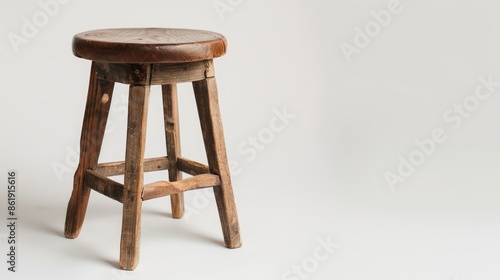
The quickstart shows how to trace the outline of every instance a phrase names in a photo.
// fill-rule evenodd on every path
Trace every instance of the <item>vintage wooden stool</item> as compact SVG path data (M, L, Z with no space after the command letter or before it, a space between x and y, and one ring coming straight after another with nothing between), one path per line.
M68 206L65 227L65 237L74 239L79 235L84 219L91 189L122 203L123 207L122 228L120 247L120 268L127 270L134 270L138 262L140 242L140 227L142 201L170 195L173 218L182 218L184 210L183 191L213 187L226 246L230 248L241 247L238 220L230 178L218 101L213 59L224 55L226 51L226 41L223 35L207 31L180 29L138 28L134 29L114 29L96 30L77 34L73 39L73 52L77 57L92 60L90 82L81 137L79 165L74 176L74 187ZM181 157L176 83L192 82L209 166ZM128 111L128 119L125 162L98 163L115 81L130 85ZM167 156L156 158L144 159L148 103L151 85L161 85L163 101ZM147 184L143 183L143 172L168 170L169 180ZM124 185L112 180L107 176L124 175ZM193 176L182 180L182 171Z

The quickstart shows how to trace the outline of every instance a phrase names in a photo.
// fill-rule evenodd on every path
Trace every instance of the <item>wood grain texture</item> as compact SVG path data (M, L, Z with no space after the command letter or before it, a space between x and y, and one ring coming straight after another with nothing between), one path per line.
M196 175L208 173L210 172L208 166L197 162L192 160L187 159L180 156L177 160L177 164L179 169L183 172L194 176Z
M205 60L195 62L167 64L168 63L145 64L116 63L98 62L96 64L96 76L100 79L117 82L125 84L146 85L164 85L195 81L204 79L214 75L210 71L212 68L212 60ZM149 73L150 66L152 70L150 77Z
M146 85L150 85L151 75L151 64L140 64L120 63L116 63L96 62L96 76L100 79L112 81L117 82L124 84Z
M92 170L86 170L84 178L84 185L100 193L121 203L123 202L123 190L124 186L123 185L100 174Z
M213 187L220 218L225 243L228 248L237 248L241 246L238 218L234 198L227 159L222 125L218 101L217 90L215 78L212 77L205 80L193 82L193 86L205 146L210 172L220 176L220 186Z
M123 210L120 246L120 268L133 271L138 263L140 251L142 201L165 196L171 196L173 218L182 218L184 211L184 192L213 186L226 247L236 248L241 246L239 226L227 159L212 59L224 55L226 51L226 39L218 33L196 30L147 28L127 28L90 31L78 34L73 39L73 51L76 56L92 60L91 76L80 145L80 162L75 174L73 190L66 215L65 236L69 238L77 238L83 223L91 188L123 204ZM115 82L130 84L128 111L126 150L125 161L98 164L98 160ZM177 84L182 82L192 82L208 161L207 165L181 157ZM144 159L150 85L162 85L164 121L167 155L163 157ZM144 171L168 170L168 180L144 185ZM118 183L106 177L124 174L124 185ZM182 179L182 171L194 177Z
M125 270L134 270L138 263L140 245L141 225L141 216L143 180L144 166L143 162L145 149L145 142L147 119L148 103L150 90L149 86L141 86L131 85L129 95L129 105L127 135L126 146L124 184L123 206L122 229L120 247L120 267Z
M181 148L179 124L178 99L177 96L177 84L168 84L162 86L162 92L164 116L164 123L166 143L167 155L170 164L168 169L169 179L170 182L178 181L182 179L182 174L177 165L177 160L181 153ZM171 200L172 217L178 219L183 217L184 213L184 197L183 193L174 193L170 196Z
M68 238L76 238L79 234L84 221L85 215L90 193L90 189L84 185L84 176L87 169L94 169L97 164L109 112L114 85L113 82L101 80L97 79L95 75L95 63L92 63L89 86L80 142L80 153L79 164L74 176L73 191L67 207L65 226L65 236Z
M117 162L102 163L98 164L95 170L99 173L105 176L110 176L123 175L125 172L125 161L121 161ZM144 172L149 172L154 171L165 170L169 168L169 162L167 156L154 158L144 159Z
M169 63L190 62L211 59L225 55L227 42L224 36L217 33L201 30L179 29L149 28L122 28L120 29L110 29L94 30L80 33L74 36L73 41L73 52L75 56L95 61L118 63Z
M210 174L203 174L188 178L175 182L160 181L145 185L142 198L146 200L174 194L196 189L211 187L216 186L220 184L220 180L218 175Z
M199 61L187 63L171 64L167 64L163 63L159 64L153 64L152 69L151 85L160 85L173 84L196 81L205 79L207 75L210 75L209 70L212 69L212 60L205 60L203 61Z

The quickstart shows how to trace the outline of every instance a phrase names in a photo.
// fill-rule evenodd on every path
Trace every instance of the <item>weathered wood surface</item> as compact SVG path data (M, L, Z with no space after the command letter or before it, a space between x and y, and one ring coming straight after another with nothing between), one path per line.
M95 171L105 176L110 176L123 175L125 172L125 161L119 161L117 162L101 163L97 165ZM153 171L166 170L169 166L169 162L167 156L154 158L144 159L144 172L149 172Z
M144 166L143 162L145 149L145 143L148 105L150 89L149 86L140 86L130 85L129 102L128 121L126 146L124 184L123 207L122 228L120 250L120 268L127 270L134 270L138 263L140 245L141 227L141 214L142 200L141 196L143 187L144 174Z
M224 36L220 34L212 32L200 30L178 29L150 28L124 28L120 29L110 29L94 30L80 33L74 36L73 41L73 53L78 57L96 61L119 63L167 63L190 62L211 59L224 55L226 51L226 40Z
M214 192L218 208L225 243L228 248L236 248L241 246L238 218L234 198L227 159L222 125L218 101L216 82L214 77L205 80L193 82L196 102L208 161L210 173L220 175L221 185L214 187Z
M181 153L181 147L179 127L179 114L178 109L177 86L176 84L168 84L162 86L162 95L164 114L164 125L166 142L167 156L170 164L168 169L169 179L170 182L178 181L182 179L182 174L177 165L177 160ZM184 214L184 197L183 193L175 192L170 196L171 200L172 218L182 218Z
M90 193L90 189L84 185L84 177L86 170L95 168L97 164L109 112L114 85L113 82L101 80L97 79L95 75L95 63L92 63L89 86L80 143L80 153L79 164L74 176L74 182L72 194L68 204L65 225L65 236L68 238L76 238L79 234L84 221Z
M185 191L216 186L220 184L220 180L218 175L208 174L203 174L192 177L184 179L180 181L174 182L161 181L148 184L144 186L143 197L142 195L143 200L147 200L164 196L171 195L178 193L181 193Z
M96 62L96 76L100 79L112 81L124 84L149 85L151 80L151 64L138 64L120 63L116 63Z
M182 157L179 157L177 163L178 167L181 171L194 176L196 175L208 173L210 172L208 166L197 162L192 160L187 159Z
M191 175L197 175L202 174L209 173L209 169L207 165L188 159L179 156L177 159L177 166L178 170ZM123 175L125 172L125 161L119 161L117 162L101 163L96 166L95 171L105 176L110 176ZM167 156L154 158L144 159L144 172L149 172L154 171L165 170L169 169L170 164Z
M172 217L181 218L184 211L183 192L213 186L226 247L236 248L241 246L238 220L231 183L217 95L217 90L212 59L223 55L226 50L226 39L221 35L213 32L173 29L113 29L91 31L78 34L74 37L73 50L76 56L93 60L80 146L80 163L75 173L73 192L68 205L65 228L65 236L72 239L78 236L84 219L91 188L118 201L123 203L122 232L120 244L120 268L132 271L138 264L141 230L141 215L142 201L170 194L172 205ZM125 161L99 164L98 160L115 82L130 84L127 137ZM209 166L181 157L176 84L182 82L192 82ZM162 85L167 157L144 159L146 129L150 85ZM169 182L163 181L144 185L144 171L169 170ZM106 177L124 174L124 185L120 184ZM194 176L183 180L181 172L187 173Z
M98 192L119 202L123 203L123 185L96 172L92 170L87 170L85 174L84 181L84 185Z
M212 60L205 60L186 63L178 63L172 64L168 63L142 64L114 63L100 62L96 63L96 76L100 79L117 82L125 84L146 85L164 85L195 81L204 79L213 76ZM148 71L151 67L152 71Z
M153 64L152 70L151 85L164 85L188 82L206 79L207 75L214 75L210 72L212 68L212 60L205 60L203 61L199 61L187 63L173 64Z

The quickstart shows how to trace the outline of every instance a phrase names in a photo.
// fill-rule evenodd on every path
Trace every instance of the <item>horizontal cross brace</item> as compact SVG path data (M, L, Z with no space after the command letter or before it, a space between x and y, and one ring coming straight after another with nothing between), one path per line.
M160 197L167 196L172 194L179 193L190 190L218 186L220 185L220 178L218 175L208 174L203 174L201 175L197 175L189 178L174 182L161 181L145 185L143 189L142 200L147 200Z
M177 168L183 172L194 176L201 174L209 173L209 169L208 166L185 158L179 157L177 161ZM123 175L125 172L125 161L120 161L118 162L102 163L97 165L96 172L105 176L110 176ZM153 171L166 170L169 168L169 162L167 157L160 157L156 158L144 159L144 172L149 172Z
M123 190L124 186L123 185L100 174L92 170L86 170L84 177L84 185L96 191L117 201L123 203Z

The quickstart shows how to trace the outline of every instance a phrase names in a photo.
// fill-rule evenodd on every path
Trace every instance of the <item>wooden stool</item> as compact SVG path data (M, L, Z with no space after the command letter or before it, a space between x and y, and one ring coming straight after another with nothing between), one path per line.
M238 221L230 178L217 95L216 81L214 75L213 59L226 53L226 41L223 35L206 31L177 29L139 29L110 29L85 32L76 35L73 39L73 52L77 57L92 60L90 82L81 137L79 165L74 176L74 187L68 206L65 227L65 237L74 239L79 235L84 219L91 189L122 203L123 207L122 228L120 248L120 268L127 270L134 270L138 262L140 242L140 227L142 201L170 195L173 218L182 218L184 210L183 191L213 187L226 246L230 248L241 247ZM181 157L180 150L176 83L192 82L209 166ZM125 162L97 163L101 148L115 82L130 84ZM148 103L151 85L161 85L163 101L167 156L156 158L144 159ZM143 172L168 170L169 180L143 185ZM124 185L116 182L107 177L124 174ZM182 171L193 176L182 180Z

